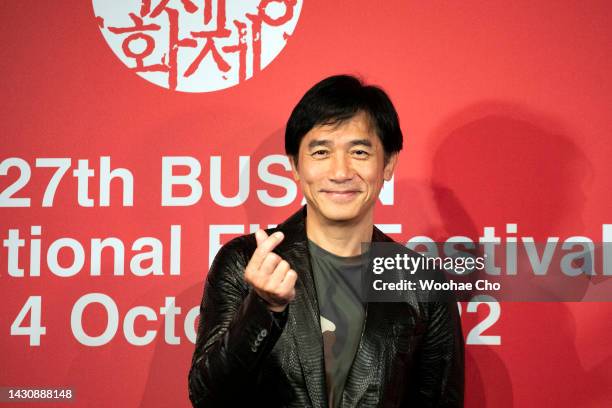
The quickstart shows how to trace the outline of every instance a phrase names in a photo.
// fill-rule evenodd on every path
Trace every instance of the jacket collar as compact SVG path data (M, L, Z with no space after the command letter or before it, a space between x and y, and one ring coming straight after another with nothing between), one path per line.
M283 242L283 246L298 246L307 245L307 239L305 223L307 212L307 206L304 205L290 217L277 227L280 230L285 234L285 239ZM394 242L391 238L374 226L373 230L372 239L373 242Z
M296 297L289 307L289 320L293 323L287 326L291 334L294 338L308 391L313 407L327 408L328 406L325 378L323 343L320 322L320 314L311 264L305 225L307 209L305 205L299 210L277 227L286 235L283 241L276 250L291 266L298 273L298 280L296 284ZM372 242L393 242L393 240L374 226L372 238ZM357 363L365 337L363 335L355 359ZM369 328L366 315L365 330Z

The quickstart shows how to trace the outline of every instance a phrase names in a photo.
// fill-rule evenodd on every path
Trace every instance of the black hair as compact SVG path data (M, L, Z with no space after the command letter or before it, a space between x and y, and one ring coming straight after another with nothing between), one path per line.
M369 117L370 123L373 127L383 146L385 154L385 161L393 154L402 150L403 138L397 113L388 95L379 87L365 84L356 77L348 75L336 75L324 79L316 84L305 93L293 110L287 122L285 133L285 151L288 156L292 156L297 163L299 148L302 138L315 126L340 124L363 112Z

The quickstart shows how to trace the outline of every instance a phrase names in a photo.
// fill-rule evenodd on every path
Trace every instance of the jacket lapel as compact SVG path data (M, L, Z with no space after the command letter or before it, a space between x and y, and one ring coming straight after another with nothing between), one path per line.
M371 384L380 385L375 379L379 377L379 369L384 350L380 349L384 347L380 337L385 335L384 324L384 316L381 303L369 302L366 305L365 319L361 338L351 367L347 376L340 405L340 406L355 407ZM378 228L374 227L372 239L373 242L393 242L390 238L380 231Z
M305 228L305 218L306 208L304 207L284 223L278 226L285 235L285 239L278 249L279 254L285 259L298 274L298 280L296 284L296 297L289 307L289 317L293 335L307 388L313 407L322 408L328 408L323 353L323 343L319 317L319 309L314 281L312 273Z

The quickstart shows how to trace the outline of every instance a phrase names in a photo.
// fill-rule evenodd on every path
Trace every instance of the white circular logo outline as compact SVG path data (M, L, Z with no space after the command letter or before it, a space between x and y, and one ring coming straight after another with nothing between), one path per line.
M235 86L247 80L269 65L280 53L293 33L298 21L302 6L303 0L92 0L94 11L101 33L116 56L133 72L150 82L167 89L190 93L219 91Z

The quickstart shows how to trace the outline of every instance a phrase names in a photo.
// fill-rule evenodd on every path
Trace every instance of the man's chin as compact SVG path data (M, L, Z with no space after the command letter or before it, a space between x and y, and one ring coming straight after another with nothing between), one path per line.
M324 211L323 216L330 221L335 222L346 222L355 221L358 217L359 212L351 209L342 209L344 210Z

